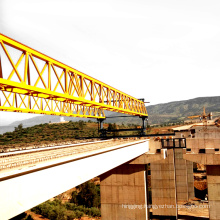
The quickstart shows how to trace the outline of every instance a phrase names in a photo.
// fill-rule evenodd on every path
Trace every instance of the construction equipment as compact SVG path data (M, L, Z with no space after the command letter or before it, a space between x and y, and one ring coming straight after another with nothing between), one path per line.
M0 34L0 111L5 111L29 113L75 117L96 118L105 119L105 114L104 110L112 111L137 116L144 117L148 116L144 102L125 93L77 70L33 49L18 42L4 35Z
M207 120L211 120L212 118L212 112L211 112L208 114L206 114L205 107L203 107L203 111L200 115L188 116L187 118L193 119L197 118L201 119L199 120L203 122L204 129L205 128L207 128Z
M200 121L205 120L203 119L208 120L206 119L211 120L212 118L212 112L210 112L210 113L206 115L205 108L206 107L203 107L203 111L200 115L188 116L187 118L193 119L196 118L200 118Z

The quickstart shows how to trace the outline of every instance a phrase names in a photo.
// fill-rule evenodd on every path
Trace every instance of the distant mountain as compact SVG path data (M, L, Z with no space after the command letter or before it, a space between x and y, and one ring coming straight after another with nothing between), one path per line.
M24 127L28 127L33 126L39 124L49 123L60 122L61 117L60 116L48 115L40 115L42 116L37 116L32 118L19 121L16 121L10 124L12 126L16 126L22 123ZM65 121L77 121L81 120L86 121L91 120L91 119L75 117L63 117Z
M187 116L198 115L203 112L204 105L206 109L206 113L212 112L214 116L220 116L220 96L216 96L214 97L204 97L196 98L188 100L171 102L162 104L147 106L147 110L149 115L149 124L159 124L167 122L173 122L181 120L186 120ZM53 116L45 115L43 116L38 116L28 119L20 121L13 122L10 126L16 126L22 123L24 127L28 127L33 126L37 124L40 124L52 122L60 122L60 116ZM119 123L130 124L134 123L137 124L141 124L141 120L137 117L131 117L128 115L106 111L106 117L114 117L116 118L107 118L106 123ZM97 121L95 119L91 119L74 117L64 117L65 121L80 121L78 120L89 121L87 120ZM116 116L128 116L126 117L115 117Z
M204 97L196 98L188 100L171 102L167 103L148 106L147 109L149 116L149 120L151 124L160 124L160 123L176 121L181 120L186 120L188 116L196 115L200 115L203 111L203 107L205 107L206 113L208 113L212 112L214 117L215 116L220 116L220 96L217 96L213 97Z

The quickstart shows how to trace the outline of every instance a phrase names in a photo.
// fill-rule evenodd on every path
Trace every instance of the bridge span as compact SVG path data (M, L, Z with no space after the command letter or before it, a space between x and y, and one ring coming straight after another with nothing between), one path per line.
M18 153L2 153L0 160L0 196L1 194L0 205L1 209L0 214L2 220L11 218L47 200L80 184L104 173L141 155L149 151L149 141L146 139L138 140L113 140L93 142L81 144L69 145L45 149L39 150L41 149L26 151L18 151Z

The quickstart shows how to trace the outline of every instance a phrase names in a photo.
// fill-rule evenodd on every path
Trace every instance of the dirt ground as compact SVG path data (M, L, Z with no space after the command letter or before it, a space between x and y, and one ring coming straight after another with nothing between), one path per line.
M24 212L28 215L26 216L31 215L31 217L35 220L50 220L48 219L43 217L43 216L36 214L35 213L28 210L29 211Z
M193 200L188 201L187 203L183 201L178 203L178 214L181 215L185 215L197 217L204 217L209 218L209 214L208 203L203 203L199 201Z
M35 220L51 220L43 217L43 216L36 214L35 213L30 211L26 211L27 216L28 215L32 215L30 216ZM96 218L82 217L80 220L101 220L101 218ZM80 219L73 219L75 220L79 220Z

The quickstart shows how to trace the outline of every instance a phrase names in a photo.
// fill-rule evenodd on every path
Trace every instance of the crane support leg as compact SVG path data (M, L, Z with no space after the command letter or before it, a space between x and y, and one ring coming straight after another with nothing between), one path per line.
M148 120L148 116L139 117L142 119L142 126L140 135L142 136L146 135L145 132L147 126L146 125Z
M99 118L97 119L98 123L98 132L102 133L101 134L100 136L102 137L106 137L107 132L106 129L103 128L103 122L105 119L106 118L102 119L104 118Z

